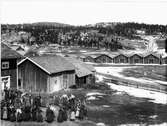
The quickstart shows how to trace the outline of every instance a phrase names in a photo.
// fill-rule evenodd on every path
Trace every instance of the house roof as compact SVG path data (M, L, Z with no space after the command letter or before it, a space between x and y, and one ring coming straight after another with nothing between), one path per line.
M14 50L9 47L5 44L1 42L1 59L9 59L18 58L22 58L23 56L18 53Z
M94 70L93 66L85 64L86 63L82 62L81 61L71 57L66 57L67 60L75 66L76 75L79 77L87 76L88 75L92 74L92 72L95 72L95 68Z
M160 54L154 53L147 53L143 54L144 56L145 57L146 57L150 55L152 55L158 58L160 58Z
M126 57L130 57L126 54L121 53L117 54L111 58L115 58L121 55L122 55Z
M70 71L75 70L75 68L73 64L69 62L64 58L60 56L55 55L49 56L51 55L41 55L43 56L32 57L28 57L17 64L20 65L25 61L28 60L35 64L37 66L42 69L49 74L57 73L65 71Z

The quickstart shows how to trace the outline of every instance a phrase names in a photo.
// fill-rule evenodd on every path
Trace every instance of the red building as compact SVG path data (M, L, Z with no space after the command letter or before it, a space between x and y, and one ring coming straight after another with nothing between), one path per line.
M3 90L5 85L9 88L17 88L17 82L18 78L17 80L18 76L16 75L18 75L17 66L17 62L22 58L24 57L20 55L20 54L13 50L9 47L3 43L1 43L1 78L2 84L2 88Z

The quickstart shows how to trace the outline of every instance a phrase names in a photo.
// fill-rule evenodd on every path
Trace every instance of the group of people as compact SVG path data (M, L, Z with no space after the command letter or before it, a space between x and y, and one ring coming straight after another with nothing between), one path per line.
M54 121L61 122L69 120L72 121L79 120L83 120L86 116L87 118L87 109L86 109L84 100L80 101L82 100L78 99L73 95L72 94L69 96L65 94L58 98L58 103L57 105L53 104L54 103L48 105L46 111L42 110L41 103L42 98L41 97L40 95L36 96L32 96L32 95L27 93L25 94L22 92L18 90L13 90L5 88L4 91L4 98L1 102L1 119L4 120L8 120L12 122L17 121L17 122L26 121L32 121L41 122L45 121L49 123L53 122Z
M1 119L4 120L8 120L12 122L17 121L17 122L26 121L36 121L41 122L43 120L41 110L40 108L41 104L41 98L40 96L32 97L32 95L28 94L24 94L24 93L16 89L11 89L5 88L4 91L4 98L1 102Z
M58 122L66 121L68 118L70 121L81 120L82 120L87 117L87 110L85 105L85 101L83 99L81 102L81 100L77 98L72 94L68 97L69 96L65 94L60 97L60 101L59 106L60 106L59 113L57 119Z

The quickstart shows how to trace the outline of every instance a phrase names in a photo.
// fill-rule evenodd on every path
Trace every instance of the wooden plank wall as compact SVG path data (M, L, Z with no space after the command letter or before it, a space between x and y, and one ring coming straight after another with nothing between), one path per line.
M29 61L28 60L26 61L20 65L18 67L18 72L19 80L20 78L23 85L23 89L24 89L31 92L46 92L47 90L47 77L48 77L47 73L40 69L40 68L33 64Z
M143 63L144 62L143 57L141 57L137 55L134 55L130 57L130 63L133 64L135 63L135 59L138 59L139 61L139 63Z

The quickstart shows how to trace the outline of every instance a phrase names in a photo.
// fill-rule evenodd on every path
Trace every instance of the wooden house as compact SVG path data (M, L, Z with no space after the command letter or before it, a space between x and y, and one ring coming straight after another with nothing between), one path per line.
M9 47L3 43L1 41L1 79L2 85L1 83L2 89L3 90L5 85L9 88L17 88L17 80L18 76L16 75L18 75L17 66L17 62L23 58L20 54L13 50Z
M18 75L20 82L20 88L27 91L34 92L42 92L51 93L59 90L68 88L73 85L75 85L75 67L64 58L60 56L54 56L45 55L41 56L35 57L30 57L23 60L18 64Z
M75 71L76 73L75 80L77 87L81 87L86 84L95 84L95 70L93 66L86 64L83 62L74 58L70 57L66 57L67 60L75 66Z
M95 58L95 62L98 63L112 63L112 58L110 56L103 54L101 54L101 55Z
M130 56L129 59L130 64L142 64L144 61L144 59L142 55L140 54L134 54Z
M123 54L119 54L114 57L113 58L113 63L129 63L129 57L127 55Z
M160 64L160 55L152 53L150 54L146 54L144 57L144 64Z
M87 56L82 60L85 62L94 62L94 58L91 56Z

